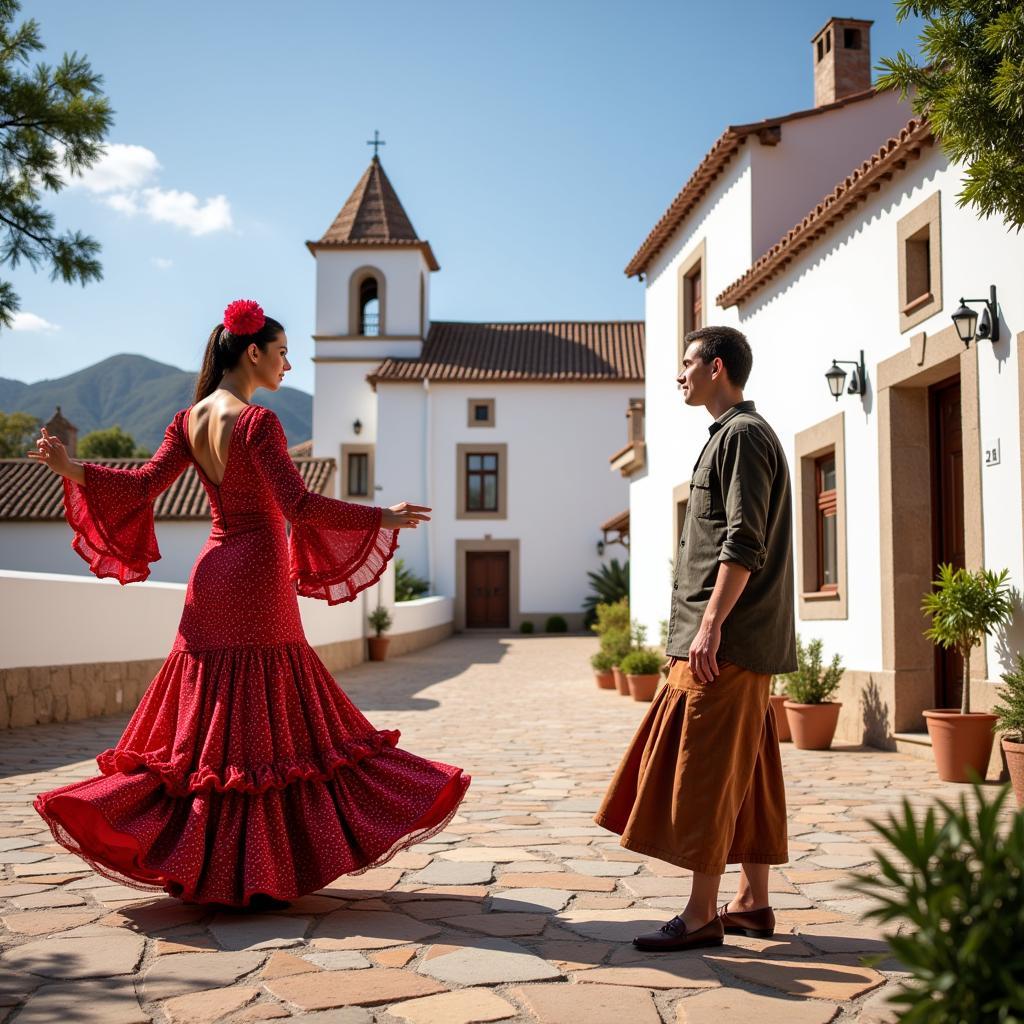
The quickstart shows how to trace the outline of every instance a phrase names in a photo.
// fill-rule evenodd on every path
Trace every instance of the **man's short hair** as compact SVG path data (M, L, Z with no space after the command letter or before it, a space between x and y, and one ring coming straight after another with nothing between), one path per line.
M688 333L684 338L684 352L692 342L700 342L699 354L704 363L709 364L716 358L721 359L730 381L737 387L744 388L751 372L753 359L751 347L745 335L738 330L725 326L708 326Z

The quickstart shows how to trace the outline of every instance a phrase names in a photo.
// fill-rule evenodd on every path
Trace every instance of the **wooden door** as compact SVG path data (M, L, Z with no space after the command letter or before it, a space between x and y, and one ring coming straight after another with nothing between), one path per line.
M508 551L466 552L466 628L509 628L509 607L510 560Z
M957 569L965 566L964 492L963 473L963 440L961 416L961 383L958 378L932 387L930 392L932 435L932 501L933 561L936 568L941 563L950 563ZM935 663L936 707L959 707L962 693L963 660L955 651L937 649Z

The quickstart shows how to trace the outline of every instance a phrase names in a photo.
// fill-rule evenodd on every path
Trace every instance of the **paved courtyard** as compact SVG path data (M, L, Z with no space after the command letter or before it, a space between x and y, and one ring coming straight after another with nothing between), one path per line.
M886 950L876 929L860 922L865 901L843 887L850 869L871 865L874 834L865 821L908 796L923 803L961 790L938 782L930 763L902 755L855 749L803 753L784 747L790 809L791 863L773 872L772 890L781 930L773 940L733 939L713 951L656 955L636 953L627 940L680 911L690 886L686 871L626 851L590 820L616 761L647 706L595 688L586 661L596 644L588 638L470 636L389 663L363 665L339 677L350 695L377 725L401 728L403 747L466 767L475 778L463 810L446 832L362 876L345 878L273 915L214 913L112 884L54 845L30 806L35 793L96 773L90 757L115 741L124 720L106 719L0 733L0 1024L113 1024L287 1020L324 1024L462 1024L491 1021L597 1024L710 1024L756 1019L760 1024L891 1021L880 1002L898 974L892 960L866 967L862 957Z

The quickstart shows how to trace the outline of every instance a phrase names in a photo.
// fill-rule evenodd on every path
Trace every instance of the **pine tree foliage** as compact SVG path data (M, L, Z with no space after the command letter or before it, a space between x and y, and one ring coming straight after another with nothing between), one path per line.
M998 717L995 729L1006 734L1006 738L1012 742L1024 743L1024 655L1018 653L1016 670L1001 675L1004 685L1000 696L1002 701L992 709Z
M32 57L44 48L36 20L14 24L21 6L18 0L0 0L0 264L15 268L24 261L34 269L49 268L51 279L84 284L102 278L98 241L78 231L58 231L53 214L42 207L44 193L59 193L66 185L68 176L80 175L101 157L103 140L112 122L112 111L101 89L102 77L93 71L87 59L77 53L65 54L55 68L41 62L31 65ZM11 282L0 281L0 325L10 327L20 303Z
M932 3L896 0L898 22L915 15L925 20L920 39L923 63L919 63L905 51L882 61L878 69L883 73L876 86L883 89L898 89L903 97L911 94L914 111L926 117L951 162L965 166L964 186L958 197L958 206L970 205L986 218L997 214L1018 231L1024 226L1024 5L1018 0L949 0Z

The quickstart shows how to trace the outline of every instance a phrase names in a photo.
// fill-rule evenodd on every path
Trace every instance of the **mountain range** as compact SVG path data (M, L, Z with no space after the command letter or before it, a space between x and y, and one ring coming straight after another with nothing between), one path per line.
M0 412L28 412L46 422L59 404L63 415L78 429L79 438L94 430L118 425L140 445L154 452L162 440L166 429L177 411L191 404L196 374L139 355L119 354L61 378L30 383L0 377ZM280 419L290 446L311 438L312 395L297 389L282 386L277 392L259 391L256 402L273 410Z

